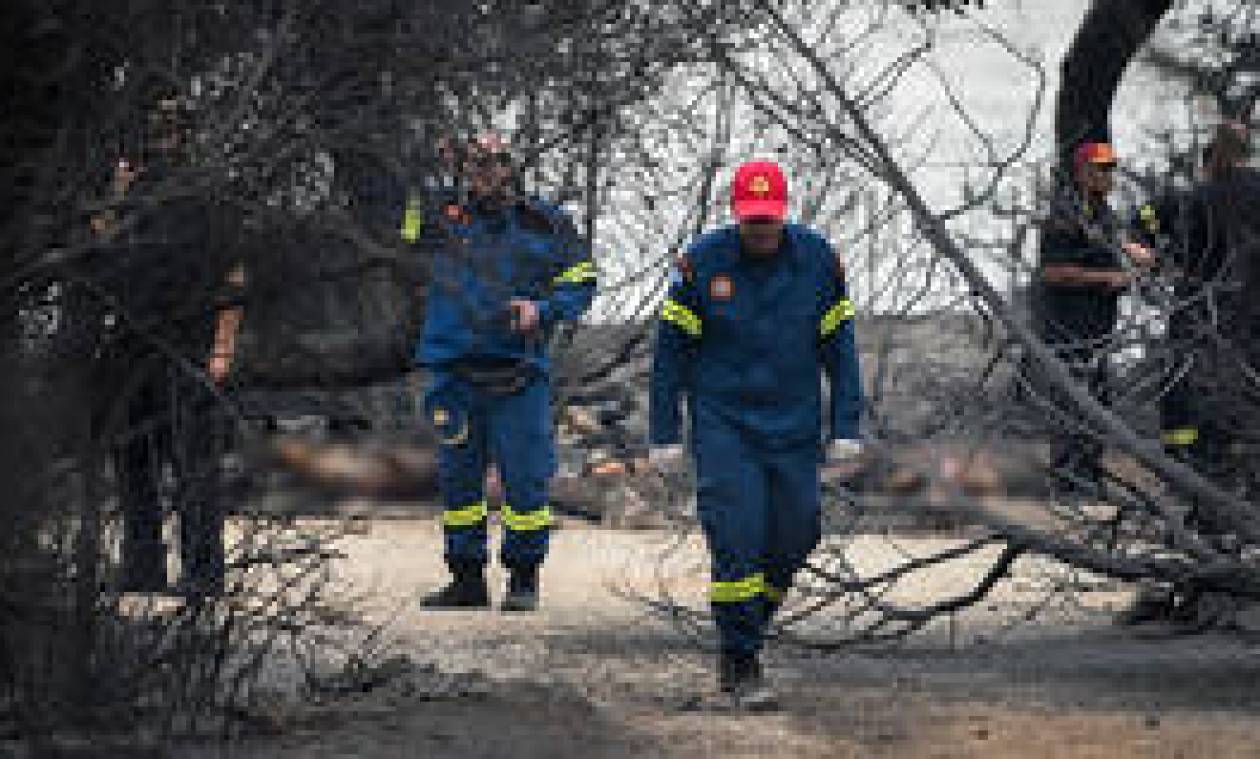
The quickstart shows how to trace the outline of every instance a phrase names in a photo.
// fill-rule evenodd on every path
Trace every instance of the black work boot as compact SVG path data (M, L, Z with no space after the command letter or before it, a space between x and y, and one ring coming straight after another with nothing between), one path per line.
M503 611L518 612L529 612L536 611L538 607L538 567L518 567L510 570L507 591L501 607Z
M1130 605L1118 614L1115 621L1119 626L1133 626L1153 622L1167 622L1171 620L1175 609L1175 598L1171 589L1158 586L1142 585Z
M722 652L719 662L719 683L721 691L731 698L732 704L735 708L750 711L767 711L778 707L778 698L765 680L757 654L745 654L729 652Z
M458 564L449 566L453 578L445 587L424 596L421 600L421 607L432 609L453 609L488 608L490 604L488 589L484 574L484 567L479 564Z
M1200 632L1213 629L1227 628L1236 623L1236 615L1239 609L1238 602L1227 595L1214 592L1209 592L1193 589L1185 592L1177 601L1170 615L1172 621L1182 627L1184 632Z

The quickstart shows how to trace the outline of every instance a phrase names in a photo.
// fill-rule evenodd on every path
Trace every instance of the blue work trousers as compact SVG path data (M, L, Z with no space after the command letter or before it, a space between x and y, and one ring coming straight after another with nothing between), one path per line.
M513 570L539 567L547 552L551 519L548 501L548 484L556 466L551 426L549 384L544 376L533 377L517 392L501 394L477 387L453 373L435 372L424 406L439 438L438 479L444 503L443 522L446 561L451 567L487 563L487 508L484 489L486 470L491 461L497 465L505 496L501 517L505 530L501 554L502 563Z
M795 576L821 537L821 503L819 474L820 448L816 442L783 449L767 448L699 404L693 427L693 448L696 460L698 512L711 554L710 599L723 653L749 656L760 651L768 623Z

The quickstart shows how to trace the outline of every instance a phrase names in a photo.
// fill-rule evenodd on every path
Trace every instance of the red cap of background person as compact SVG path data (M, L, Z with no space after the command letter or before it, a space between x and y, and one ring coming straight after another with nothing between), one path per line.
M1086 163L1110 165L1116 164L1115 152L1110 144L1105 142L1084 142L1078 146L1075 152L1073 161L1074 169L1078 170Z
M787 182L782 170L776 163L765 161L751 161L743 164L736 169L731 190L731 206L736 219L741 221L754 218L770 218L781 220L785 219L787 207Z

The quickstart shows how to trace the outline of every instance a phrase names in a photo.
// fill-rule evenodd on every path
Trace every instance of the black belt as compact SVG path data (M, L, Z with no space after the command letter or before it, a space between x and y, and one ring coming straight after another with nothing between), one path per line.
M520 359L476 359L456 362L449 366L451 372L479 390L494 395L512 395L521 391L538 376L538 370L528 362Z

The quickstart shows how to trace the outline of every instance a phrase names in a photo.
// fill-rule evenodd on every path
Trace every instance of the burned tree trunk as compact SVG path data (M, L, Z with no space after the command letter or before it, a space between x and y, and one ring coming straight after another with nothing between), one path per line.
M1062 78L1056 108L1055 135L1060 165L1064 165L1074 146L1085 140L1109 141L1110 132L1110 112L1120 80L1129 64L1149 38L1156 26L1173 5L1172 0L1095 0L1077 33L1061 67Z

